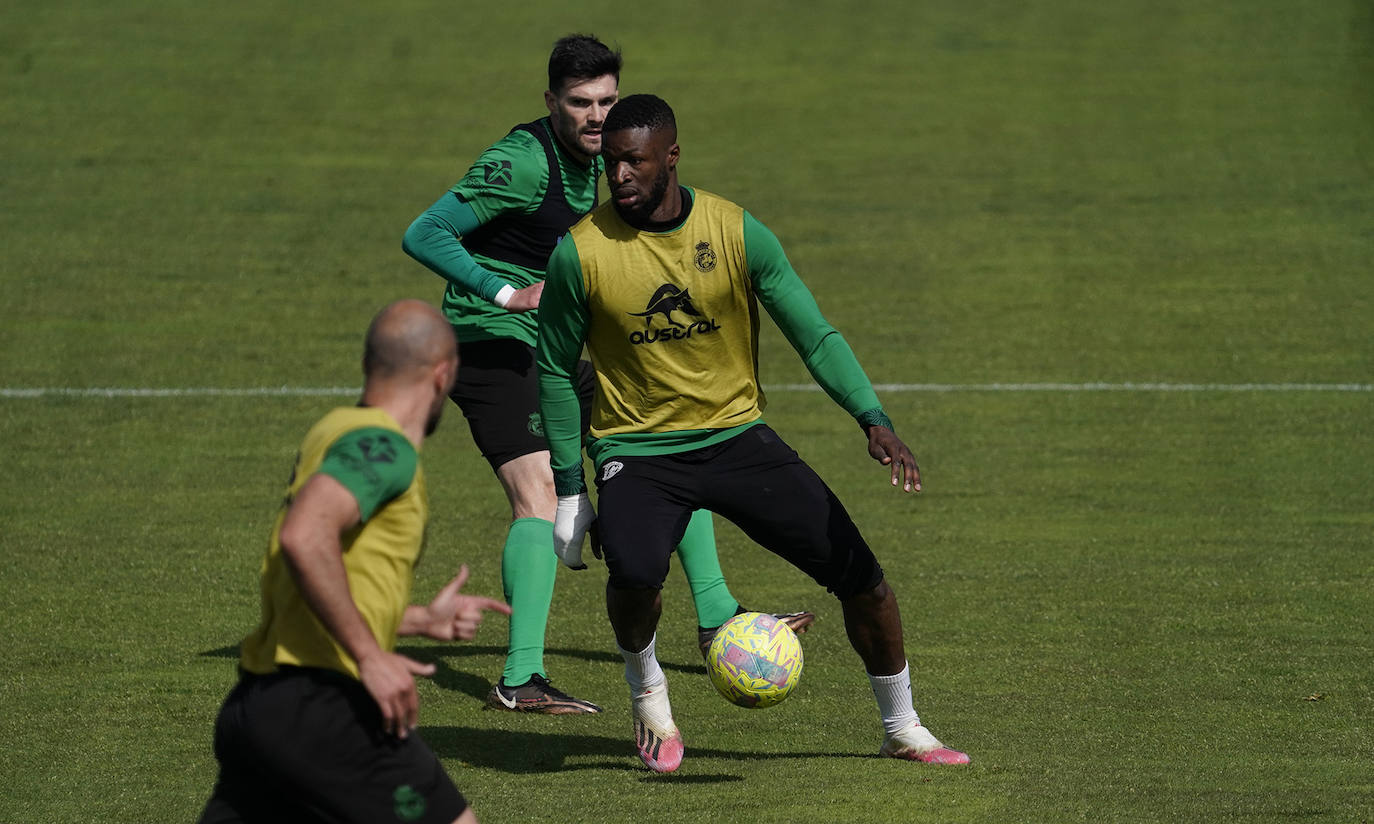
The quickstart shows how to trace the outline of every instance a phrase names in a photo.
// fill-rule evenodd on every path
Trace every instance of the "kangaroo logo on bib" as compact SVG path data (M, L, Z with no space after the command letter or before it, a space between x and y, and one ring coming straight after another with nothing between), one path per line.
M644 312L628 312L631 316L645 318L646 331L632 331L629 336L630 343L637 345L662 341L678 341L687 339L696 334L703 334L718 331L720 327L713 318L709 319L694 305L688 289L681 289L673 284L665 283L656 289L648 301ZM661 330L653 329L655 316L659 316L670 326ZM687 322L680 322L674 317L675 313Z

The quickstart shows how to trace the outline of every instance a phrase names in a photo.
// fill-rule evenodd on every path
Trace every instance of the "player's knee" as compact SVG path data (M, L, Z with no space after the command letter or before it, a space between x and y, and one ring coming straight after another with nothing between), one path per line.
M859 589L852 594L845 596L841 596L837 593L839 600L846 602L881 604L892 596L892 591L885 578L881 577L877 582L869 586L865 586Z
M551 472L547 471L547 463L542 467L546 472L532 471L527 461L518 466L513 462L502 468L498 474L505 490L511 507L513 519L532 517L541 518L552 521L556 512L557 498Z
M645 596L651 596L661 592L667 572L660 574L645 568L635 568L615 570L608 577L608 587L624 592L641 594Z
M608 586L622 590L647 590L656 593L661 591L668 575L672 548L664 540L642 541L626 535L624 531L610 531L602 530L601 535L603 553L608 569ZM602 515L605 519L607 510L603 506Z
M557 509L557 498L551 485L547 490L530 490L523 494L511 495L510 500L513 521L523 518L538 518L550 521L554 520Z
M886 582L883 571L876 559L870 552L864 557L852 559L831 582L826 582L827 589L840 601L848 601L858 598L875 598L882 601L890 590Z

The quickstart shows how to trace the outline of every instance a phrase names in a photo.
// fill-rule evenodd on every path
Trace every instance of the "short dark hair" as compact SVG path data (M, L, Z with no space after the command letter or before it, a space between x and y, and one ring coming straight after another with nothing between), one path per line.
M602 128L603 133L635 128L647 127L655 132L666 128L676 132L676 124L673 110L663 99L651 94L635 94L620 99L608 114Z
M548 71L549 90L557 94L569 80L597 78L606 75L613 75L618 82L623 60L619 51L613 51L594 36L582 34L573 34L560 38L555 44L549 60Z

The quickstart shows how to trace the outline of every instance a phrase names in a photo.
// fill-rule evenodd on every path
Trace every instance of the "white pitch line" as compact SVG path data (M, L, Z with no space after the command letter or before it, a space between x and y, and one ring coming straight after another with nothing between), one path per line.
M1374 391L1374 384L1343 383L1339 384L1309 383L1185 383L1136 382L1116 383L1096 382L1092 383L1002 383L980 384L875 384L875 389L882 391L953 392L981 392L992 391L1015 392L1307 392L1313 391L1366 392Z
M889 393L1038 392L1190 392L1196 393L1227 392L1329 392L1362 393L1374 392L1374 384L1362 383L1180 383L1134 382L1114 383L1092 382L1088 383L1006 383L958 384L882 383L873 385L876 391ZM281 386L236 388L218 387L193 387L171 388L131 387L84 388L75 387L0 388L0 398L13 399L52 397L117 398L248 397L356 396L360 387L303 387ZM820 387L814 384L775 384L763 386L766 392L820 392Z
M120 387L98 388L58 387L34 388L0 388L0 398L34 398L54 396L109 398L228 397L277 396L281 397L334 396L358 395L360 387L282 387L234 388L202 387L172 388L132 388Z

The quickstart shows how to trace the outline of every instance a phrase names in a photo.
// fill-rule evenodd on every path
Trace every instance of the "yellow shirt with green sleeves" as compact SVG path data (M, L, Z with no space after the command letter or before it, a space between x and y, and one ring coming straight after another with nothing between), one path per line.
M245 671L266 675L283 665L325 668L358 677L358 666L327 630L301 595L281 548L280 532L289 505L307 481L317 473L331 476L351 492L358 502L361 522L342 536L343 560L352 597L363 618L382 649L394 650L403 613L409 602L413 571L422 549L429 504L416 449L391 416L383 410L363 406L333 409L308 432L301 446L261 567L262 616L258 628L242 642L240 664Z

